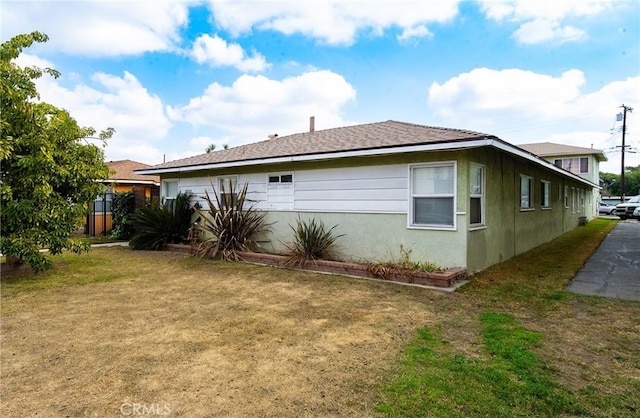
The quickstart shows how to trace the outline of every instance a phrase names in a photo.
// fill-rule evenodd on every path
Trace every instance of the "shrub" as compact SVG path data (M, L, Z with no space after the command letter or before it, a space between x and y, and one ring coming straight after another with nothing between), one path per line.
M133 192L127 192L113 193L112 206L112 216L113 228L111 234L112 238L117 239L128 240L134 232L134 227L127 221L131 215L135 210L135 198Z
M175 199L164 204L153 204L150 206L137 209L130 217L130 223L136 231L132 237L129 244L133 249L140 250L161 250L169 243L182 243L186 241L188 237L191 224L191 219L195 209L190 207L189 195L180 192Z
M209 256L214 258L219 257L226 261L238 260L237 252L255 250L260 248L256 238L258 234L268 229L269 225L265 223L266 212L260 212L252 206L246 207L248 203L246 197L248 186L248 182L236 193L230 180L227 187L230 193L226 193L223 184L221 193L217 193L214 188L214 201L205 189L205 199L209 208L208 212L196 207L196 212L200 217L200 221L193 225L192 232L196 242L192 246L194 255L201 257Z
M336 246L336 240L344 235L333 235L333 232L337 225L327 229L322 221L316 221L314 218L308 221L304 221L298 218L296 227L289 225L294 233L294 242L286 245L290 254L286 264L293 265L302 265L308 261L323 259L330 259L335 258Z
M387 281L393 275L402 275L412 277L414 273L419 271L432 273L444 270L435 263L431 262L421 261L415 262L410 260L411 249L407 250L401 244L400 249L400 259L397 261L372 263L367 266L367 270L376 277Z

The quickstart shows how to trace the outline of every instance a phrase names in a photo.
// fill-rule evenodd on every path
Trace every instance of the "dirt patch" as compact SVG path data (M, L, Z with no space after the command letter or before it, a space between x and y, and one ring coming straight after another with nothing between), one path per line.
M121 265L138 265L127 279L25 293L2 301L13 306L2 316L2 416L106 416L131 415L134 407L173 416L286 416L368 415L381 377L392 368L401 348L413 337L416 329L432 322L434 305L447 296L416 288L407 288L381 283L263 267L196 260L178 254L131 251L127 249L94 249L89 257L118 257ZM84 274L91 274L92 262L87 262Z

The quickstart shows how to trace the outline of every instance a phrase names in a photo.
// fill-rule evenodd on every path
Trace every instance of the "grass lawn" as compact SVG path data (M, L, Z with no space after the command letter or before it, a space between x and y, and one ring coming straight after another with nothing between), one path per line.
M24 271L3 274L1 292L1 359L0 416L116 416L140 414L196 417L205 416L637 416L640 410L640 303L572 295L562 289L615 223L599 219L528 253L481 273L456 294L447 295L395 284L255 266L194 259L180 254L133 251L127 248L97 248L84 255L65 254L55 257L55 269L36 276Z

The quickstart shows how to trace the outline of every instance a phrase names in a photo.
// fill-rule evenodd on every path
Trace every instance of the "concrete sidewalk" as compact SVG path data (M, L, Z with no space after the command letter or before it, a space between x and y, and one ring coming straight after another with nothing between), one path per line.
M588 261L578 272L566 290L578 294L599 296L622 299L640 301L640 223L636 220L628 220L620 222L603 241L600 246Z

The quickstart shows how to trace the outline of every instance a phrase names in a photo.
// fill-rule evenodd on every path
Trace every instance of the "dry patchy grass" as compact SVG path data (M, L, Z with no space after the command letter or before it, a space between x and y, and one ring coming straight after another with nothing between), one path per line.
M571 390L580 404L591 416L634 416L640 409L640 303L574 295L564 291L571 277L614 225L597 222L480 274L458 294L444 295L415 287L242 264L214 262L171 253L135 252L122 248L94 249L89 255L57 257L55 270L35 277L23 271L2 279L1 416L120 416L122 403L167 406L171 416L377 416L383 387L402 370L403 349L415 339L418 329L427 329L449 355L483 364L491 361L481 338L483 312L507 312L528 330L543 334L539 346L532 349L551 369L554 380Z
M19 283L3 276L2 358L1 416L120 416L122 403L168 406L172 416L241 416L368 415L380 377L389 371L400 349L413 337L415 329L431 322L433 304L448 297L421 289L340 277L194 259L177 254L131 251L125 248L95 249L87 256L64 255L53 271L34 278L26 274ZM107 277L106 281L81 285L87 276ZM64 287L47 284L53 276L63 276Z

